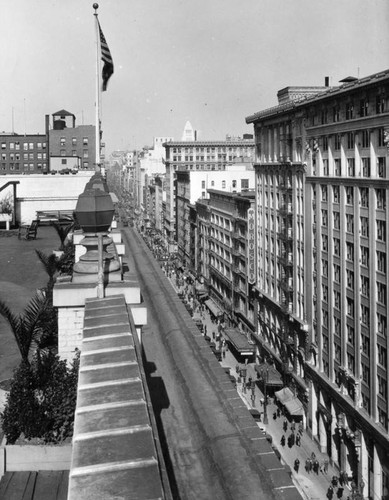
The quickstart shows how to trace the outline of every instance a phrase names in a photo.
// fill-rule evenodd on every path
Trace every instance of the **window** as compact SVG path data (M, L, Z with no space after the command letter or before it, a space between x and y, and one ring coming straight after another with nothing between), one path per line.
M236 189L237 183L236 179L235 181L234 179L232 182L232 188L235 189Z
M340 118L340 109L338 105L337 105L333 107L333 122L339 122Z
M352 102L350 102L346 104L346 120L348 120L353 119L354 115L353 117L354 110L354 106Z
M83 137L83 146L88 146L88 137Z
M323 277L328 277L328 261L327 261L323 259L322 260L322 273Z
M67 159L62 159L61 162L62 165L66 165L67 163Z
M323 159L323 175L329 175L329 164L328 159Z
M369 326L370 320L370 311L369 307L363 304L361 304L361 323L366 326Z
M347 170L348 176L353 177L355 176L355 159L353 158L347 158Z
M382 127L378 129L378 147L384 147L385 145L385 137L384 128Z
M6 144L7 143L3 142L1 144L1 149L6 149Z
M361 278L361 291L362 295L368 298L370 295L370 282L369 277L362 275Z
M77 139L78 138L74 137L72 139L72 145L74 148L77 144Z
M347 260L351 261L352 263L354 260L354 244L349 242L346 242L346 256Z
M355 342L355 332L353 327L349 325L348 324L346 328L347 330L347 341L350 345L354 346Z
M368 208L369 206L369 193L368 188L360 188L360 201L361 207Z
M321 112L321 124L327 124L328 122L328 112L326 108L323 108Z
M377 269L379 272L386 273L386 253L379 251L377 251Z
M66 156L66 151L64 150L60 150L60 155L62 156Z
M376 98L376 112L377 114L381 114L385 112L385 100L384 96L380 95L377 95Z
M226 187L226 181L224 180L222 180L222 188L225 189Z
M34 149L34 143L30 142L28 146L29 146L29 150L30 150Z
M333 239L334 247L334 255L336 256L340 256L340 239L336 238Z
M323 235L322 238L322 250L326 252L328 251L328 237L327 235Z
M322 299L324 302L328 302L328 286L327 286L323 284L322 287Z
M333 221L334 229L340 229L340 213L338 212L333 212Z
M346 189L346 204L351 205L353 205L354 201L353 192L353 187L349 186L347 186Z
M322 145L323 151L328 151L328 138L327 136L323 136L322 141Z
M361 133L361 144L362 148L366 148L370 146L370 131L366 130L363 130Z
M327 186L325 185L321 187L322 199L323 202L326 202L327 200Z
M387 334L387 318L381 314L379 313L377 313L377 330L380 335L386 338Z
M346 231L349 233L353 234L354 232L354 216L351 214L346 214Z
M336 309L340 309L341 308L340 303L341 305L341 296L339 291L335 290L334 291L334 306Z
M377 220L376 222L377 232L377 240L385 242L386 240L386 226L385 221L381 220Z
M386 369L387 367L387 348L379 344L377 344L378 364L382 366Z
M386 305L387 300L386 299L386 286L384 283L378 282L377 283L377 298L378 302L384 305Z
M340 201L340 190L339 186L333 186L333 202L335 203L339 203Z
M360 247L361 251L361 265L365 267L369 267L369 248L364 246L362 246Z
M340 283L340 266L336 264L333 265L334 273L334 280L336 283Z
M377 171L378 177L383 178L387 177L386 176L386 157L378 157L377 160Z
M65 137L61 137L60 140L60 146L63 147L66 145L66 139Z
M360 159L362 160L362 176L365 177L370 177L370 157Z
M325 227L328 225L328 214L327 210L323 210L321 211L322 213L322 226Z
M367 116L368 114L368 100L365 98L360 100L360 116L363 117Z
M368 237L369 235L369 219L366 217L360 217L361 231L361 236Z
M341 144L341 138L340 134L336 134L334 138L334 149L336 150L340 150Z
M354 272L348 269L346 271L346 285L348 289L354 290Z
M202 183L202 189L205 189L205 181L202 181L201 185Z
M248 189L249 187L249 180L247 179L241 179L241 189Z
M347 148L349 149L353 149L355 145L355 137L353 132L348 132L347 135Z
M376 189L376 205L377 209L385 210L386 208L386 193L385 189Z

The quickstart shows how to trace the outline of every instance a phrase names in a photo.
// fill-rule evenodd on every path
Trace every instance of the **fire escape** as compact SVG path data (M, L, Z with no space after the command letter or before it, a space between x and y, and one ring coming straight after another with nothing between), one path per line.
M280 279L281 297L280 302L282 314L280 320L282 349L281 353L284 365L284 373L286 374L297 368L296 364L297 358L295 351L295 344L294 333L290 326L290 316L293 312L293 296L294 292L293 281L293 218L292 191L292 184L289 174L285 173L281 176L279 185L281 202L279 210L280 222L280 232L277 234L280 241L281 250L280 267ZM290 365L290 359L293 359L293 369Z

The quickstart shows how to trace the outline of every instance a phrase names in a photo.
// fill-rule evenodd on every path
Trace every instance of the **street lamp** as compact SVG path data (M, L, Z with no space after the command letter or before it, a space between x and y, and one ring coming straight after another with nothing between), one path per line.
M267 407L267 385L269 378L269 371L267 367L265 370L261 370L261 377L263 381L264 391L264 413L263 422L264 424L268 424Z

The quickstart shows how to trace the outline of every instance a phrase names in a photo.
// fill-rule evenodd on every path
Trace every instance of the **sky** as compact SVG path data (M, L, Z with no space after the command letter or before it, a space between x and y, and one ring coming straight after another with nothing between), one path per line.
M99 0L99 20L114 61L114 72L101 99L101 121L107 156L114 150L141 148L152 143L154 137L167 136L180 141L186 120L190 121L201 140L223 140L227 134L240 135L253 132L253 127L245 123L245 117L277 104L277 91L289 85L324 85L324 77L329 75L331 86L346 76L364 77L389 68L389 1L383 0ZM97 43L93 2L84 0L0 0L0 56L1 78L0 107L0 131L21 133L44 133L45 115L64 109L76 115L76 125L95 124Z

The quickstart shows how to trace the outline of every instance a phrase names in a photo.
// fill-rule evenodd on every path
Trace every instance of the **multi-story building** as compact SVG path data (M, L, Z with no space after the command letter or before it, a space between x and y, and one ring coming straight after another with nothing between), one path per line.
M249 218L254 218L255 194L254 190L249 190L239 193L233 193L209 189L210 200L209 204L210 216L208 254L209 277L208 282L210 293L221 307L230 323L251 335L255 333L256 326L254 322L256 297L252 286L255 278L255 274L251 275L249 268L251 261L249 253Z
M144 148L142 157L140 161L142 170L143 168L148 176L152 176L158 174L165 174L165 166L164 162L165 158L165 149L162 144L172 141L174 139L171 137L155 137L153 141L153 146Z
M254 188L254 171L249 169L244 165L237 165L233 166L227 166L225 171L176 171L176 235L178 255L182 262L187 268L191 268L193 273L195 270L195 257L196 247L193 243L196 238L191 230L191 222L195 219L190 212L195 203L199 198L204 199L209 197L208 189L218 189L231 193ZM195 227L195 222L192 227Z
M370 498L387 498L389 491L388 376L389 350L387 330L389 277L387 265L388 245L388 214L389 179L387 171L389 128L389 70L360 80L348 77L339 87L311 89L304 99L304 87L298 99L292 100L293 88L284 89L283 94L289 96L276 107L248 117L246 121L254 125L256 147L258 264L257 285L259 296L259 337L263 346L275 359L279 358L289 379L293 378L301 400L305 383L308 394L305 403L308 428L322 449L339 468L353 478L357 493Z
M165 162L166 170L166 208L164 226L166 239L173 242L176 238L176 222L175 203L176 195L175 188L176 172L181 170L188 171L202 171L225 170L226 166L231 165L235 163L244 161L251 164L254 153L254 141L251 139L244 140L224 141L172 141L163 144L166 150L166 158Z
M65 110L60 110L52 115L53 121L53 127L48 131L49 139L49 151L50 157L62 157L63 161L67 161L67 157L79 157L81 168L92 170L96 169L96 129L94 125L84 125L76 126L76 119L74 115Z
M32 174L48 172L48 147L46 134L35 134L21 135L14 133L6 134L1 132L0 136L1 150L1 165L0 174Z

